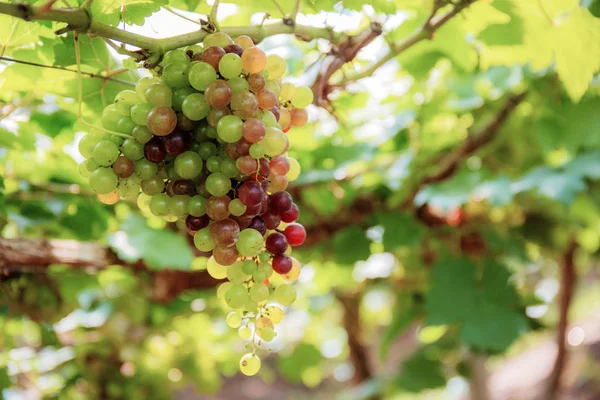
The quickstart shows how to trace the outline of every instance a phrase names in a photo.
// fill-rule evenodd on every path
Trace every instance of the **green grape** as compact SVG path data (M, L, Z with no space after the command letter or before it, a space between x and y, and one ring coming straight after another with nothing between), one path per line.
M240 327L238 331L238 334L241 339L246 340L250 339L250 338L252 334L252 329L246 326L242 327Z
M273 270L271 265L268 263L264 263L266 264L261 264L258 268L258 269L253 272L253 280L256 282L264 282L266 278L267 279L273 274Z
M249 277L249 275L245 274L242 269L242 262L237 261L230 265L227 269L227 277L229 281L235 284L240 284L245 282Z
M223 48L231 44L233 44L233 40L227 34L220 32L215 32L217 33L210 34L205 37L203 41L203 48L206 49L212 46L217 46Z
M191 61L185 50L181 49L177 49L166 52L160 64L164 65L168 65L174 63L185 63L190 64Z
M188 46L185 48L186 54L189 54L189 52L192 52L192 54L200 53L204 50L203 49L202 45L195 44L193 45Z
M268 127L278 127L278 122L276 118L273 113L267 110L265 110L262 114L260 120Z
M212 173L206 178L205 186L207 190L211 195L216 196L222 196L228 193L231 188L231 182L228 177L221 173Z
M216 156L210 156L206 162L206 168L211 172L220 172L221 164L221 158L220 158Z
M149 131L147 127L138 125L133 129L132 134L136 141L143 144L147 143L153 136L151 132Z
M149 161L145 158L142 158L134 163L134 172L140 179L144 180L149 179L153 177L157 174L158 168L157 164L153 163Z
M125 139L123 137L115 135L109 134L105 135L105 139L106 138L118 146L121 146Z
M249 293L250 299L258 303L260 303L267 300L269 296L269 288L265 285L261 283L257 283L251 287Z
M148 104L154 107L162 106L171 107L172 103L173 92L168 86L163 83L154 83L147 87L145 95Z
M228 79L232 79L238 77L242 72L242 65L241 58L236 54L232 53L228 53L223 56L219 62L219 72L224 78Z
M227 267L219 264L215 259L213 255L208 259L207 264L207 270L210 276L216 279L224 279L226 276ZM205 228L200 231L202 231L208 228ZM200 232L199 230L196 234Z
M248 292L245 286L241 284L233 284L227 291L225 295L225 301L230 307L235 309L243 307L246 302L249 298Z
M199 147L198 152L202 159L206 160L212 156L215 156L217 153L217 148L215 144L211 142L202 142L204 143L200 143Z
M135 122L129 116L125 116L120 118L117 124L117 128L116 130L117 132L126 134L131 135L133 131L133 130L136 126Z
M302 87L297 87L291 99L292 104L297 108L304 108L313 102L313 92L309 88L300 86Z
M104 128L113 131L117 131L118 123L122 115L116 111L116 108L108 110L108 106L103 113L101 119L101 123Z
M137 176L133 175L127 178L120 179L118 184L117 193L122 197L127 199L135 197L139 194L141 183L140 179Z
M153 177L148 179L142 180L141 184L142 192L150 196L156 195L160 193L164 190L165 186L163 179L158 176Z
M188 204L188 213L194 217L198 217L202 216L206 214L206 199L200 195L196 195L191 197Z
M181 176L177 174L174 164L172 164L167 167L167 178L172 181L174 181L182 179L182 177Z
M274 294L276 301L285 306L289 306L295 301L296 297L296 292L295 288L291 285L287 284L282 284L276 288Z
M182 104L182 111L185 116L189 119L193 121L198 121L206 117L210 111L210 107L202 93L194 93L187 96L184 100Z
M169 201L170 199L168 195L164 193L158 193L151 198L149 207L152 214L159 216L167 216L169 213Z
M242 269L244 273L248 275L252 275L257 269L258 265L252 260L247 260L242 263Z
M142 159L144 156L144 145L140 143L133 139L126 139L121 146L121 150L123 154L127 158L132 161L136 161Z
M261 367L261 362L259 358L255 354L249 353L241 357L240 363L240 370L244 375L249 376L253 376L257 374Z
M242 323L242 319L241 315L237 312L236 311L232 311L227 315L226 320L227 325L231 328L239 328Z
M149 196L143 193L140 193L137 200L137 204L140 210L144 212L150 212L149 205L151 200L151 196Z
M92 156L93 160L100 166L107 167L111 165L115 162L119 155L119 151L118 146L109 140L101 140L95 145L93 149Z
M117 176L111 168L101 167L92 172L89 178L90 187L98 194L105 194L109 193L113 191L117 188L118 180Z
M301 171L301 168L297 160L293 158L289 157L288 156L288 160L290 164L290 168L286 176L289 182L296 180L299 176Z
M279 96L281 91L281 87L276 81L272 80L268 80L266 83L265 88L270 90L277 96Z
M267 58L266 70L269 74L269 78L273 80L277 80L283 76L285 72L287 67L284 59L277 55L269 55Z
M190 63L189 59L186 54L187 61L185 62L183 61L173 62L167 65L164 69L162 75L163 80L166 85L174 89L187 87L189 83L188 79L188 75Z
M239 77L227 80L233 94L241 92L246 92L249 90L249 86L247 80L243 78Z
M120 115L125 116L130 116L130 108L139 101L138 97L136 92L132 90L125 90L118 93L114 101L116 110Z
M85 178L89 178L89 175L90 177L92 170L91 172L88 168L88 162L94 160L85 160L81 163L80 163L78 167L80 175Z
M80 140L78 144L78 149L81 155L87 159L92 158L93 156L93 151L95 147L101 139L100 137L91 135L84 135Z
M239 170L236 165L235 161L231 160L230 158L226 157L221 160L221 164L220 168L222 173L229 178L233 178L237 176L239 174Z
M270 327L266 327L257 331L258 336L262 339L267 342L270 342L276 335L274 328Z
M215 243L210 233L210 228L206 227L196 232L194 236L194 243L197 249L204 252L209 252L215 248ZM223 266L223 277L219 279L226 277L226 271Z
M275 156L281 154L285 149L288 144L287 134L286 136L280 129L273 127L268 127L266 131L266 135L260 142L264 147L266 154L270 156Z
M168 205L169 209L169 214L173 216L180 217L184 216L188 213L188 209L189 201L190 197L185 195L176 195L171 197Z
M265 154L265 150L263 145L259 143L254 143L254 144L250 146L249 151L250 156L253 158L259 160L257 159L263 158Z
M270 262L271 258L271 254L267 252L263 252L259 254L259 259L262 264L267 264Z
M173 90L172 106L175 111L182 112L182 106L183 102L187 96L198 92L190 87L184 87Z
M228 208L230 213L235 216L241 216L246 211L247 207L247 206L242 203L240 199L234 199L229 203Z
M201 157L196 153L191 151L187 151L176 157L174 164L174 169L176 174L183 178L188 179L192 179L198 176L202 170L203 162Z
M225 282L221 284L220 284L217 289L217 293L216 294L218 299L224 300L225 294L232 284L229 282Z
M214 68L210 64L203 62L197 62L192 64L189 70L188 75L189 82L191 86L195 89L199 91L204 91L210 83L217 79L217 73Z
M211 126L207 126L206 130L206 134L208 138L212 139L216 139L217 137L217 129Z
M139 102L133 105L130 110L130 114L132 121L138 125L145 126L147 122L147 118L152 108L148 103Z
M245 309L250 312L254 312L258 311L259 308L258 303L254 302L249 297L244 306Z
M146 101L146 91L150 85L151 85L155 83L160 83L160 79L155 77L144 77L136 84L135 89L139 99L143 100L141 101Z
M266 308L266 313L274 324L278 324L279 323L283 320L284 314L283 310L277 306L270 306Z
M280 96L282 102L290 101L293 97L295 93L296 87L293 83L284 83L281 85L281 89Z
M257 231L253 229L245 229L240 232L239 240L236 242L236 246L240 254L241 255L247 257L254 257L260 253L264 246L264 239L262 235Z
M224 142L229 143L234 143L242 138L242 131L243 123L242 119L236 116L232 115L226 115L220 119L217 125L217 134Z

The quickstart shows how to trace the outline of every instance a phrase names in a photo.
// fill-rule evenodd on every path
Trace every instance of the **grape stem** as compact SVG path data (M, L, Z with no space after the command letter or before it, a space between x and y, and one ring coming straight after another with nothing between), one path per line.
M209 18L209 22L214 26L215 30L216 31L220 31L219 27L217 15L218 13L218 9L220 2L220 0L215 0L210 13Z

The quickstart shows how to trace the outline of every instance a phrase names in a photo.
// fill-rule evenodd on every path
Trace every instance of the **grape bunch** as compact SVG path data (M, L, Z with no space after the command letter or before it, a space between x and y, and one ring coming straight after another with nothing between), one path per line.
M104 109L101 122L104 129L102 134L88 134L79 141L79 151L86 159L80 166L80 173L89 179L90 186L104 203L115 204L120 198L137 199L139 206L168 221L183 221L198 250L208 255L207 272L215 278L229 280L218 287L217 294L233 310L226 318L227 325L238 330L240 337L249 340L253 351L243 356L239 368L245 375L255 375L260 367L260 360L256 354L256 343L271 341L276 334L273 326L283 319L282 306L290 306L297 295L292 284L300 273L300 263L290 256L290 246L302 245L307 235L304 227L296 222L300 212L286 188L301 173L297 160L287 156L289 145L287 134L291 127L301 127L309 120L305 107L313 101L311 89L281 82L287 67L285 61L277 55L267 55L246 35L232 40L228 35L218 32L207 36L202 43L166 53L161 63L152 72L153 76L142 78L133 90L121 91L113 103Z

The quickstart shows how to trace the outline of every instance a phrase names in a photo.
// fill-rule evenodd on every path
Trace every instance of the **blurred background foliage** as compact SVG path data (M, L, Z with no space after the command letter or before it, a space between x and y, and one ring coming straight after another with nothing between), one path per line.
M0 389L6 399L313 398L448 398L477 397L481 363L487 363L489 398L498 398L518 384L516 376L501 381L509 361L552 340L562 315L558 293L569 267L579 277L570 315L580 325L565 327L572 350L592 342L599 326L598 253L600 246L600 28L600 0L478 0L468 6L431 36L373 71L368 68L424 23L434 5L432 0L302 1L297 22L355 34L375 20L382 23L384 32L330 79L343 87L330 94L327 109L310 106L311 123L290 133L290 156L299 160L304 172L292 189L310 238L295 254L303 264L296 305L289 309L258 378L237 376L242 342L224 323L226 307L216 296L214 287L160 295L155 273L119 265L94 270L53 264L44 270L12 269L0 259L2 292L0 303ZM62 24L22 20L0 14L1 71L0 76L0 228L3 239L68 239L107 246L126 264L141 260L154 272L171 269L202 271L207 260L196 256L178 225L170 224L125 201L110 207L99 202L79 175L77 141L89 128L78 119L76 60L72 34L54 35ZM199 29L173 12L193 18L210 12L211 5L199 0L94 0L90 10L93 20L157 37ZM99 38L82 36L83 119L96 125L104 105L146 73ZM285 57L292 82L311 84L331 47L327 40L300 41L290 34L265 38L260 47ZM220 26L260 24L266 13L277 19L281 12L272 2L227 1L220 5ZM600 395L598 351L589 354L567 382ZM471 151L463 150L482 133L490 136ZM294 8L293 0L277 1L286 12ZM9 58L63 69L15 63ZM113 73L114 80L89 77ZM193 271L173 276L185 281ZM543 367L533 364L521 376ZM59 7L83 2L68 0Z

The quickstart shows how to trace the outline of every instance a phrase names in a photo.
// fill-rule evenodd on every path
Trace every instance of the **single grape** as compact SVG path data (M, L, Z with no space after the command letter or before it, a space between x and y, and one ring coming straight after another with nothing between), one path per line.
M195 129L197 127L198 123L197 121L193 121L186 117L183 113L184 112L178 112L177 114L176 112L177 118L177 122L176 129L181 131L190 132L190 138L191 136L191 131Z
M145 77L141 79L140 79L136 85L135 88L136 94L138 95L138 99L143 100L141 101L146 101L146 91L150 85L157 83L161 83L160 79L156 77Z
M292 262L292 267L288 273L282 275L283 279L289 282L295 282L298 278L300 274L301 270L301 266L299 262L299 261L292 257L290 257Z
M212 66L216 72L219 72L219 63L222 57L226 54L223 48L216 46L210 46L203 51L202 55L202 59L201 61L206 63ZM202 89L197 89L200 90Z
M267 60L266 69L269 74L269 79L276 80L281 78L285 73L287 67L284 59L277 55L268 55Z
M117 189L118 177L111 168L99 167L90 174L89 180L90 186L96 193L101 194L107 194Z
M301 171L301 168L297 160L293 158L287 158L290 163L290 169L286 176L287 176L288 180L292 181L296 180L299 176Z
M274 232L267 237L266 242L266 248L271 254L276 255L283 254L287 250L288 246L288 240L284 234L278 232ZM291 269L291 262L290 267ZM275 270L275 265L274 268Z
M147 118L152 108L148 103L140 102L133 105L130 110L130 117L137 125L146 126L147 122Z
M136 92L132 90L125 90L118 93L115 98L114 102L116 111L123 116L129 116L131 107L138 102L138 97Z
M151 132L146 128L148 127L138 125L133 129L132 134L136 141L140 142L140 143L144 144L151 140L153 136Z
M242 133L243 137L247 142L252 143L256 143L260 141L265 137L266 133L266 127L264 123L260 120L253 118L245 120L242 126Z
M281 219L279 215L272 212L266 212L261 215L261 216L265 222L267 229L274 229L278 227L281 221Z
M104 128L115 132L118 128L118 122L122 116L116 109L113 103L113 105L106 107L101 118L101 123ZM112 109L108 108L112 106Z
M117 192L121 197L128 199L137 197L140 191L141 181L138 177L134 175L127 178L121 179L119 181Z
M203 41L204 49L212 46L216 46L224 48L229 45L234 43L230 36L225 33L221 32L216 32L206 36Z
M148 115L147 122L147 126L150 132L155 135L160 136L165 136L172 132L175 128L177 123L177 117L175 111L169 106L159 106L153 108Z
M153 177L157 174L158 168L156 164L149 161L145 158L143 158L133 163L133 171L139 178L143 180L148 179ZM114 165L113 168L118 175ZM125 159L129 162L130 160Z
M189 196L181 195L175 195L170 198L169 204L168 206L170 215L178 217L184 217L187 213L189 200Z
M270 208L272 212L279 214L289 211L291 209L293 202L291 195L286 192L282 191L278 192L272 194L270 200Z
M253 46L254 46L254 42L249 36L245 35L241 35L234 40L234 43L237 44L242 47L243 50L245 50Z
M227 45L224 49L227 54L234 54L240 57L242 57L241 56L243 52L243 47L238 44L232 43L234 44ZM241 64L241 59L240 62Z
M273 127L279 127L278 122L280 115L279 107L273 107L268 110L263 111L261 118L261 121L266 125L264 126Z
M232 79L238 77L242 72L242 62L240 56L232 52L228 52L230 53L224 55L219 62L219 71L222 76L227 79ZM227 52L227 49L224 50Z
M261 144L257 143L255 143L250 147L249 151L249 155L256 159L258 159L263 158L265 153L264 148Z
M282 102L290 101L293 97L295 93L296 89L296 86L292 83L286 82L288 83L283 83L281 86L280 99L281 97Z
M245 92L238 92L232 95L230 106L234 114L244 119L250 118L254 117L259 108L258 105L258 101L253 93L247 91Z
M252 334L252 329L248 328L250 327L244 326L246 327L240 327L238 331L238 334L241 339L246 340L250 339L250 338Z
M261 186L257 182L251 181L246 181L239 187L238 192L238 198L247 206L255 206L259 204L262 200L263 195L264 191Z
M154 163L159 163L165 159L166 153L162 140L158 137L154 137L144 145L144 154L146 159Z
M276 94L272 91L268 89L260 89L256 94L256 99L257 97L259 107L264 110L267 110L275 106L276 106L278 100Z
M230 87L225 80L216 80L209 84L204 93L205 98L207 102L211 107L216 108L222 108L226 107L229 103L232 97L232 92Z
M174 164L175 172L181 177L187 179L192 179L197 177L200 173L202 169L203 163L202 159L197 153L190 151L186 151L176 157Z
M279 97L281 91L281 87L279 83L277 81L269 79L266 84L265 87L265 89L267 89L271 91L278 97Z
M199 230L195 233L194 238L194 244L197 249L204 252L209 252L215 248L215 244L210 233L210 229L207 227ZM223 275L221 279L225 277L225 275ZM224 273L227 271L223 271Z
M225 300L228 305L232 308L238 308L243 307L246 302L249 298L248 292L245 286L241 284L232 284L229 288L225 294Z
M211 195L216 196L222 196L228 193L231 188L231 183L230 179L221 173L211 173L206 180L206 188Z
M304 125L305 125L308 120L308 114L306 110L302 108L293 108L291 112L291 125L293 126L300 127Z
M206 117L210 111L210 107L206 100L204 95L200 93L194 93L187 96L184 100L182 104L182 111L184 115L188 118L193 121L198 121Z
M248 228L257 230L261 235L265 234L267 229L266 224L263 218L262 217L257 215L253 217L251 222Z
M121 178L126 178L132 175L134 171L134 165L132 161L123 156L119 156L112 166L114 173Z
M252 260L247 260L243 262L242 263L242 268L243 272L247 275L251 275L255 272L258 267L258 265Z
M292 223L285 228L284 233L288 241L291 246L298 246L304 243L306 236L306 231L303 225L296 223Z
M174 89L183 88L187 87L189 83L188 76L189 69L190 65L190 60L186 55L186 61L173 62L167 65L164 69L162 74L162 78L165 84L170 87Z
M148 104L154 107L171 107L172 103L172 98L173 94L171 89L166 85L162 83L155 83L148 86L145 93L145 97Z
M261 367L261 362L259 358L255 354L249 353L245 355L240 359L240 370L244 375L249 376L253 376L257 374Z
M240 171L237 167L235 162L229 158L223 158L221 162L221 172L226 176L229 178L233 178L237 177Z
M283 320L284 314L283 310L277 306L273 305L266 308L266 313L272 322L273 324L277 324L281 322Z
M217 79L217 73L215 69L211 64L204 62L194 62L191 66L188 73L188 78L191 86L195 89L200 91L204 91L210 83Z
M253 173L256 173L258 169L258 164L257 160L256 160L250 156L244 156L237 159L237 166L242 174L249 175Z
M169 213L169 202L170 198L167 194L163 193L159 193L151 197L150 204L150 210L154 215L159 216L167 216Z
M291 127L291 115L290 111L284 108L281 108L280 111L279 126L280 126L282 130L287 131L285 130Z
M230 213L228 207L231 200L228 196L211 196L208 200L206 206L206 211L208 215L211 219L216 221L225 219L229 217Z
M298 108L304 108L313 102L313 92L309 88L305 87L297 87L291 99L293 105Z
M242 316L238 313L234 311L232 311L227 315L226 320L227 325L231 328L239 328L242 323Z
M290 167L290 163L286 156L280 156L276 156L272 158L269 164L271 170L274 174L279 176L286 175L289 171Z
M299 210L298 206L294 203L293 202L291 209L286 212L280 214L282 222L289 223L296 221L298 219L299 215Z
M231 115L231 112L228 107L219 109L211 108L207 116L207 120L208 124L212 127L217 127L218 123L222 117L226 116L227 115Z
M106 167L110 166L116 161L119 156L119 150L118 146L109 140L100 140L94 147L92 153L93 159L99 166Z
M111 205L115 204L120 200L120 196L119 195L116 191L113 191L106 194L97 194L97 196L98 200L104 204Z
M229 79L228 82L232 91L232 94L234 94L242 92L246 92L249 90L249 86L247 80L243 78L240 77L238 78Z
M276 301L282 305L287 306L292 305L296 298L296 291L294 287L288 284L282 284L276 288L274 294Z
M224 279L226 276L227 270L226 266L219 264L216 260L214 256L211 256L207 263L207 271L210 276L216 279ZM229 288L225 295L225 299L227 299L227 294L231 288ZM196 232L196 236L200 232L203 230ZM194 241L196 237L195 235Z
M131 135L133 131L133 130L136 126L135 122L128 116L125 116L120 118L117 124L117 128L116 131L120 133L125 133L123 134Z
M253 229L243 229L240 233L236 246L239 252L242 256L249 257L253 257L259 254L262 249L264 245L264 239L262 235L257 231Z
M174 50L168 51L164 56L161 63L163 65L167 65L169 64L178 62L190 64L190 59L185 50L181 49L176 49Z
M247 207L238 199L234 199L229 203L228 208L232 216L239 216L243 214L246 210Z
M273 127L267 127L266 130L266 134L264 138L260 143L264 146L266 154L270 156L276 156L284 152L288 145L289 141L287 137L280 129Z
M288 181L286 176L284 175L285 176L270 175L269 179L268 191L272 193L279 191L284 191L287 189L288 185Z
M272 276L273 270L270 264L266 263L262 264L261 264L259 268L253 273L253 280L256 282L262 282Z
M262 71L265 67L267 62L267 57L263 50L257 47L253 46L244 50L241 58L243 67L248 73L258 73Z
M165 183L161 178L157 176L153 176L152 178L142 180L141 184L142 192L148 195L152 196L162 192L165 187Z
M258 303L260 303L267 300L269 296L269 287L261 283L257 283L251 287L249 291L249 293L250 299Z
M219 299L224 300L226 292L230 288L232 284L229 282L225 282L221 284L217 287L217 294L216 292L218 300Z
M138 142L134 139L125 139L121 146L121 150L123 154L127 158L132 161L138 161L144 157L144 144Z
M227 115L220 119L217 125L217 134L224 142L229 143L234 143L241 139L242 135L243 121L239 117L232 115Z
M218 262L222 265L227 266L231 265L235 263L239 256L239 254L235 246L230 247L216 247L213 251L213 255Z
M198 217L202 216L206 214L206 199L199 195L197 195L190 198L188 205L188 211L191 216Z
M274 271L282 275L290 272L293 266L292 259L288 256L284 254L279 254L274 257L272 263L272 267Z
M225 247L229 247L234 245L237 241L239 237L240 231L239 225L233 219L227 218L222 220L214 222L211 226L210 230L214 241L217 246Z
M187 230L192 234L203 228L207 227L210 221L209 216L204 215L197 217L192 215L188 215L185 222ZM189 207L189 200L188 202L188 209Z
M263 75L259 73L254 73L256 74L250 74L247 78L248 86L251 91L256 93L257 92L265 87L266 83L266 79Z

